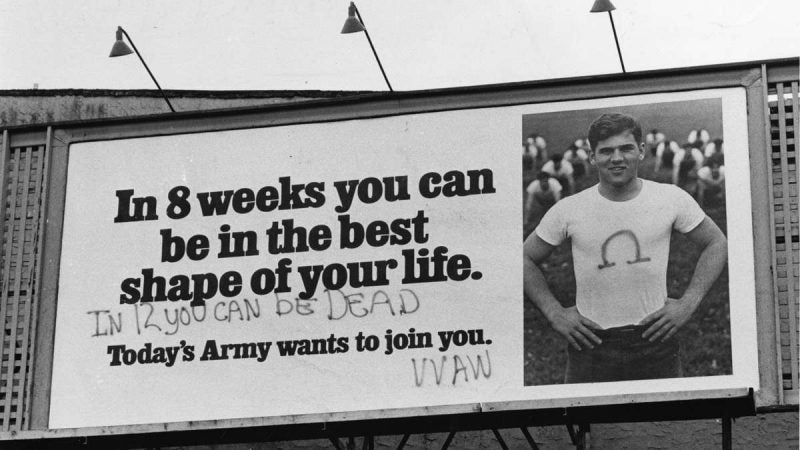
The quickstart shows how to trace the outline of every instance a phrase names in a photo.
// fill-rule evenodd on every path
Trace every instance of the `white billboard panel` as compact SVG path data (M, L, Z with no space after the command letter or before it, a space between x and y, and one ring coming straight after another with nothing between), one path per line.
M590 398L634 399L640 394L697 392L758 386L746 115L743 89L728 89L441 112L230 131L80 143L70 146L58 300L49 428L66 428L334 413L448 405L524 401L528 407L577 404ZM725 149L725 189L729 263L724 298L730 321L715 328L729 330L716 338L726 350L712 371L683 372L686 377L570 384L536 380L535 370L563 373L563 352L567 340L536 343L527 338L545 325L535 307L523 301L523 239L528 216L522 219L532 175L520 166L520 138L531 132L531 117L572 111L625 109L641 104L658 112L666 104L707 100L718 103ZM585 135L587 124L566 122L575 137ZM588 165L587 180L597 176Z

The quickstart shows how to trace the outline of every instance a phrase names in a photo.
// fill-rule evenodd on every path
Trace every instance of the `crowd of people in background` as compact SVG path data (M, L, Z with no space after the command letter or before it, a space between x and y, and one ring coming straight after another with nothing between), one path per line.
M639 173L641 177L664 183L672 183L682 188L694 197L701 206L724 201L725 181L724 151L722 138L712 139L706 129L692 130L681 144L670 139L657 129L652 129L645 137L645 159L640 167ZM549 209L558 201L591 185L596 178L587 175L593 170L590 161L591 149L587 138L579 138L562 151L551 151L544 136L537 134L530 134L523 143L523 193L526 230L534 228Z

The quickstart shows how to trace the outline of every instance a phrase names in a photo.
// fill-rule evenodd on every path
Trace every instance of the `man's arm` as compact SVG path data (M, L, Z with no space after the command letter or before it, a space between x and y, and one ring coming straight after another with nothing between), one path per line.
M602 342L592 331L603 328L580 314L575 306L564 309L548 288L545 277L538 265L550 255L555 248L537 236L535 232L529 235L524 244L523 270L524 274L524 291L526 295L545 316L551 324L552 328L560 334L576 349L591 348Z
M667 298L664 307L644 318L640 324L651 324L643 334L642 337L652 342L658 340L664 341L673 336L681 326L687 322L725 266L727 259L727 240L723 233L707 215L703 222L685 235L702 250L689 285L680 299Z

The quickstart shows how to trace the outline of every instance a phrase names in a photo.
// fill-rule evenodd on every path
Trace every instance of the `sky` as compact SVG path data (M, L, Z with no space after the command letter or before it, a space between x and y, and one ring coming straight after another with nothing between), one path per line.
M350 2L346 0L25 0L0 0L0 89L51 89L74 88L99 89L154 89L153 82L135 55L108 58L117 26L123 26L164 89L217 90L387 90L364 33L340 35ZM608 13L589 14L593 0L394 0L360 0L356 3L394 90L417 90L617 73L621 72ZM616 8L613 15L627 72L800 56L800 0L612 0Z

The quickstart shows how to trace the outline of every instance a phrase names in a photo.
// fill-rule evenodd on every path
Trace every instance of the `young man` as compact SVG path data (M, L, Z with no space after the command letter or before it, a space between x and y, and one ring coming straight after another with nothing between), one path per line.
M560 183L564 190L565 196L570 195L574 192L574 181L573 174L574 170L572 164L563 158L563 155L556 153L551 156L549 161L548 161L542 166L541 171L549 173L553 177Z
M672 338L679 328L686 323L724 267L727 259L727 241L721 231L689 195L676 186L648 181L638 177L639 164L644 157L641 126L633 117L621 114L603 114L591 124L588 135L591 147L590 163L597 169L599 184L554 204L524 244L524 292L544 314L554 329L569 342L566 383L594 382L678 377L682 375L678 343ZM552 294L538 265L548 257L554 249L566 239L571 239L576 282L576 306L563 307ZM666 279L671 232L674 228L685 235L702 250L693 276L682 298L667 298Z
M698 202L702 207L706 200L712 199L717 201L724 200L725 180L725 168L720 163L720 158L716 157L713 156L708 159L708 163L697 171L698 182L697 197Z
M546 212L556 203L561 199L562 186L555 178L551 177L549 173L542 170L537 174L536 179L527 186L526 191L527 198L524 211L526 222L535 227L539 223Z

